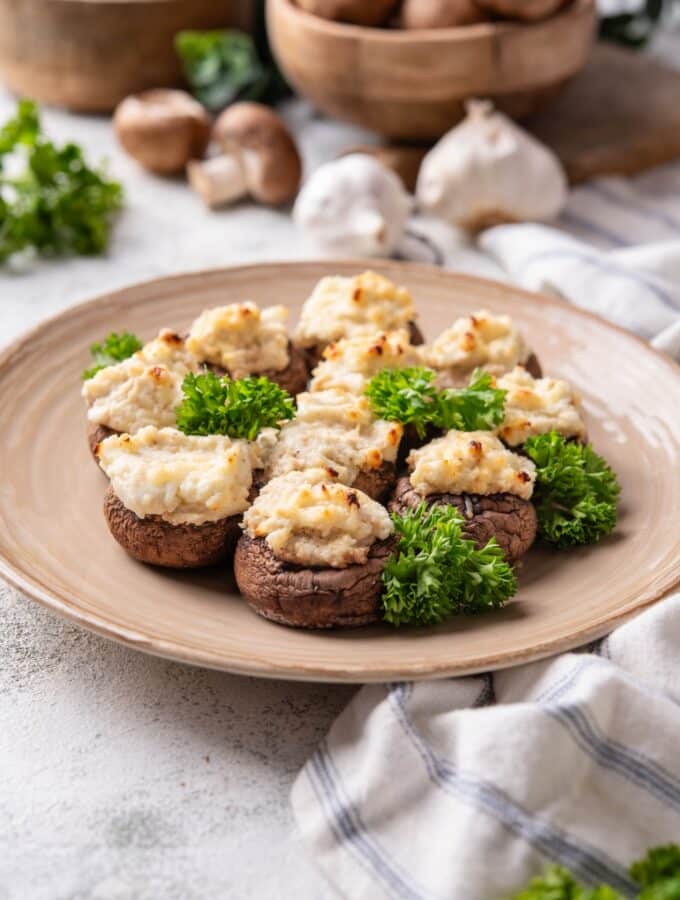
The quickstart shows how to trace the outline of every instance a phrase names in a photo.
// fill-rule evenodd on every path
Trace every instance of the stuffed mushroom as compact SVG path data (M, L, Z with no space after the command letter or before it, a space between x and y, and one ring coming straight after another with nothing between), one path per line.
M329 276L321 279L303 305L299 323L293 337L294 344L306 352L310 368L317 365L325 348L332 342L361 335L371 337L380 331L407 330L413 345L423 344L423 336L415 322L416 314L412 298L408 290L369 270L354 277Z
M324 469L327 478L358 489L374 499L382 499L390 492L396 480L396 462L403 429L399 423L376 418L373 414L367 398L336 389L298 394L296 417L283 425L270 449L266 451L262 481L266 482L292 471L303 471L307 469Z
M531 373L521 366L516 366L512 371L496 379L494 384L505 391L504 420L496 432L502 441L511 448L521 448L529 437L555 431L567 439L587 443L586 427L582 417L580 398L567 381L551 378L534 378Z
M452 431L409 454L407 462L411 473L399 479L389 506L390 511L402 513L423 503L454 505L465 519L465 533L481 548L494 536L509 562L515 562L528 551L536 536L537 523L535 510L530 501L535 479L535 466L531 461L510 451L492 433L481 431L473 432Z
M182 337L164 328L156 338L144 345L141 350L121 362L103 368L83 383L81 394L87 403L88 443L93 454L105 438L121 433L134 434L143 427L150 426L161 428L174 426L176 422L175 411L182 399L182 383L187 373L198 370L197 362L188 351Z
M304 352L292 345L286 330L287 309L280 305L261 309L253 302L247 301L205 310L193 323L186 343L188 351L200 362L207 364L215 371L237 379L252 375L264 375L294 396L305 389L308 377L307 361Z
M480 310L472 315L458 319L431 343L424 346L422 350L423 363L438 372L438 385L443 388L464 386L475 369L480 368L494 375L500 375L511 370L517 365L522 365L537 378L541 377L541 368L537 358L508 315L494 315L485 310Z
M172 568L193 568L215 564L228 558L232 553L239 534L240 515L248 508L251 496L252 472L251 449L246 441L234 441L223 435L189 436L175 429L147 426L132 434L108 436L97 448L97 457L110 482L104 501L105 518L112 535L131 556L145 563Z
M382 332L372 335L360 335L341 339L328 345L323 352L321 361L313 371L309 386L309 391L324 391L330 389L342 390L361 395L372 377L382 370L409 367L419 365L420 359L418 349L411 344L409 331L403 330Z
M392 548L393 524L385 508L357 489L329 480L325 471L317 469L290 473L268 482L243 518L244 533L237 545L234 563L236 579L241 593L256 613L281 624L315 629L368 624L379 619L383 570Z

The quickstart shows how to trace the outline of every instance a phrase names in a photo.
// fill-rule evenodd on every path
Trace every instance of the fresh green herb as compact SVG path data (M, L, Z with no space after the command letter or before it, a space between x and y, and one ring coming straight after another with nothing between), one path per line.
M442 621L457 613L474 613L501 606L517 591L517 581L512 567L505 561L501 549L493 538L481 550L462 535L463 518L454 507L446 505L422 505L402 515L392 515L398 540L396 549L388 561L382 575L384 587L382 602L384 620L394 625L409 624L431 625Z
M102 253L108 245L113 215L122 205L122 188L118 183L108 180L102 172L89 168L79 147L71 142L59 148L41 133L37 107L32 101L24 100L19 103L16 116L0 128L0 264L19 252L32 248L40 255L89 255ZM16 162L17 173L9 175L6 160L10 154Z
M446 389L440 392L438 399L437 425L445 430L457 429L466 431L485 430L492 430L503 421L506 391L493 386L492 375L477 369L473 374L469 386L461 389Z
M385 369L376 374L370 381L365 392L370 401L374 413L381 419L414 425L419 437L424 437L428 426L432 421L436 410L438 392L434 384L434 371L423 367L411 367L398 369Z
M142 348L143 344L134 334L127 332L116 333L112 332L101 342L96 342L91 345L90 350L94 363L92 367L84 371L82 377L84 381L93 377L99 370L122 361L130 357Z
M617 504L620 488L615 474L603 458L596 454L591 446L568 441L555 431L546 434L530 437L525 444L525 453L536 463L536 482L533 499L537 511L539 535L547 542L559 548L595 543L614 529L617 518Z
M182 383L183 401L176 411L178 428L186 434L206 435L223 434L252 441L262 429L268 427L280 427L280 422L294 417L295 409L292 397L268 378L252 376L237 380L233 380L226 376L220 377L210 372L200 374L188 374Z
M273 104L284 96L287 89L281 76L274 65L262 63L250 35L234 30L218 30L214 31L182 31L176 35L175 46L183 64L184 72L193 94L209 111L216 112L237 101L252 100Z
M493 387L492 377L487 373L475 371L468 387L460 389L447 389L439 391L434 384L435 375L432 370L422 367L413 367L400 369L385 369L372 378L365 391L377 416L384 419L413 425L419 437L424 437L429 426L447 430L455 429L468 431L493 429L503 420L505 391Z
M680 900L680 845L672 844L650 849L646 856L629 867L629 873L641 890L636 895L636 900ZM564 868L557 866L548 866L541 876L534 878L524 890L514 896L511 900L624 900L619 893L609 886L605 885L589 888L582 885Z

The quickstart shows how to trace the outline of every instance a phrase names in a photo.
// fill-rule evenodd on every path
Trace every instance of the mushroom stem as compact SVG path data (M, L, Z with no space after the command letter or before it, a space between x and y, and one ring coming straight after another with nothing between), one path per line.
M191 187L197 192L208 207L213 208L232 203L249 194L244 170L239 158L232 154L224 154L204 161L191 161L187 167L187 174Z

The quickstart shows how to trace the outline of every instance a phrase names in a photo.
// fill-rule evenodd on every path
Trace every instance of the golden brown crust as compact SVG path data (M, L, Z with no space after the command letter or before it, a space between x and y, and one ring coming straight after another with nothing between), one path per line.
M109 486L104 499L104 515L112 535L129 555L144 563L171 568L195 568L217 564L229 558L232 554L240 532L239 525L240 515L198 525L187 524L175 525L167 522L159 516L138 517L135 513L126 508Z
M302 351L306 354L308 368L310 372L321 362L324 351L329 344L320 343L306 348ZM409 340L413 346L418 346L424 344L424 337L418 325L414 322L409 322L407 328L409 335Z
M234 569L238 587L248 603L258 614L280 624L314 629L357 626L377 621L380 615L380 598L382 590L381 574L392 548L392 540L376 542L371 548L367 562L342 569L322 568L306 568L284 562L276 557L264 539L254 539L245 533L238 541L234 562Z

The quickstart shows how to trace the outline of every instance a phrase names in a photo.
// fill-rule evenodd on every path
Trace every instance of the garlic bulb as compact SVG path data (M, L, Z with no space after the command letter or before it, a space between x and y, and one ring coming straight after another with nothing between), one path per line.
M466 120L445 135L425 157L419 172L416 189L416 198L421 209L468 229L476 230L503 222L548 220L557 216L565 204L567 193L567 178L557 157L547 148L486 101L469 101Z
M330 255L342 255L386 257L392 254L402 239L405 224L412 206L412 199L397 176L376 159L365 154L351 154L320 166L311 176L300 191L293 210L293 219L309 236L319 249Z

